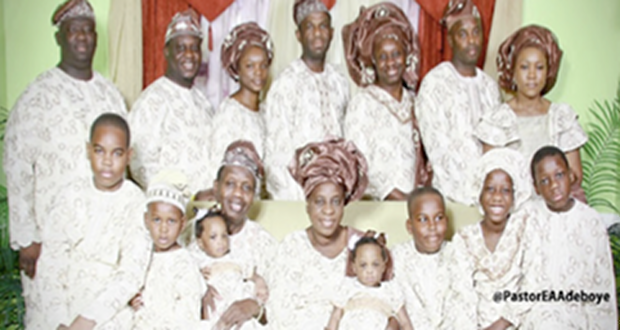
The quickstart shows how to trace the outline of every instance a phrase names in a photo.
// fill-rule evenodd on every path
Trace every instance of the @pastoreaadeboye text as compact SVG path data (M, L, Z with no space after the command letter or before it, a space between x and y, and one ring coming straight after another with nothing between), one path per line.
M603 302L610 302L611 297L610 293L604 292L590 292L582 290L544 290L536 292L513 292L508 290L494 292L493 299L496 303L503 302L578 302L599 304Z

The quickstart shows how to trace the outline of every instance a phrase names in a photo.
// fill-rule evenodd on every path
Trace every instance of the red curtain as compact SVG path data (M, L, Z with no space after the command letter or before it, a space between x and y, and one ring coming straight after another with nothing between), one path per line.
M145 87L164 74L166 69L166 64L163 52L166 29L172 18L176 13L191 7L211 21L221 14L235 0L211 0L207 1L193 0L142 0L143 36L143 86Z
M448 4L449 0L415 0L421 6L419 21L418 31L421 47L421 77L423 78L425 74L438 64L443 61L451 59L452 53L447 40L447 31L440 23L445 9ZM484 64L487 46L495 4L495 0L472 0L479 9L481 16L484 33L484 43L482 53L477 66L482 67Z

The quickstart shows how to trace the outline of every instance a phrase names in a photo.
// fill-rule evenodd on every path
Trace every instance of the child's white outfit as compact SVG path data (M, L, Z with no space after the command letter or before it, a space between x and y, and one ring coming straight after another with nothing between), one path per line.
M339 324L339 330L378 329L385 329L388 323L389 318L396 315L405 303L405 298L402 287L396 281L389 281L381 282L379 287L368 287L359 282L357 278L353 277L348 277L343 280L340 286L336 291L332 303L335 307L342 308L344 312Z
M453 249L449 242L445 242L437 253L431 254L420 253L415 246L415 242L412 240L395 246L392 250L392 254L394 262L394 279L400 283L405 293L407 311L414 329L456 329L447 314L456 313L448 308L448 301L456 293L461 291L454 288L458 285L457 280L464 276L452 274L451 269ZM473 326L473 315L470 315L472 322L460 323L465 328L464 324L469 324Z
M43 240L41 255L38 261L35 280L40 296L37 300L43 308L44 313L32 325L32 329L54 329L60 324L69 325L77 316L82 316L97 323L96 329L125 329L131 326L131 315L120 312L127 307L130 300L139 290L143 283L151 249L151 244L143 221L144 193L130 181L125 180L117 190L112 192L101 191L96 188L92 179L86 180L74 180L61 189L50 206L48 224L42 234Z
M248 279L254 274L254 267L251 261L239 254L235 254L231 252L220 258L214 258L209 256L200 248L196 242L192 242L188 247L199 269L207 267L210 271L209 278L205 283L204 277L202 282L216 289L222 300L215 300L216 310L210 315L209 320L202 320L202 329L211 329L217 322L225 311L236 301L247 299L256 299L255 288L254 283ZM240 329L246 330L259 329L264 329L257 320L253 319L243 324Z
M143 305L134 315L134 329L184 329L200 329L202 298L206 290L203 278L194 259L188 250L181 248L172 251L162 252L154 252L148 270L144 288L141 293Z
M549 210L542 199L534 202L534 213L528 225L529 238L532 242L532 249L526 250L526 258L533 260L532 266L525 269L525 289L531 292L554 291L557 297L562 290L565 296L572 290L574 295L582 296L582 291L586 295L598 293L603 295L608 294L608 300L598 302L569 301L543 301L535 302L520 329L590 329L611 330L618 329L618 318L615 280L612 256L607 232L600 220L600 215L593 209L577 200L568 212L554 212Z

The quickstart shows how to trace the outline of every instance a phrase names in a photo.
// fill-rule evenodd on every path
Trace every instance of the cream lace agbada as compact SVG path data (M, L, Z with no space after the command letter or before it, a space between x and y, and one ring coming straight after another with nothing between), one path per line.
M482 145L474 135L474 131L483 115L493 111L499 106L500 98L499 89L497 83L483 71L476 69L476 76L471 78L461 76L450 62L443 62L438 65L427 74L423 80L417 97L415 111L419 124L423 142L434 172L433 186L443 192L445 196L454 201L466 204L473 205L474 201L472 192L468 189L476 162L482 155Z
M210 171L215 172L219 169L223 157L228 146L233 142L239 140L247 140L253 144L261 160L264 156L264 149L265 127L263 115L264 109L263 103L259 107L259 111L253 111L247 108L232 97L227 97L220 105L218 110L213 118L211 137L212 144L211 161Z
M96 189L91 180L75 180L60 190L50 207L48 220L53 226L45 226L42 235L43 241L42 252L38 262L35 280L39 294L37 298L45 316L40 319L40 329L54 329L59 321L68 325L79 315L96 322L98 329L126 328L131 322L130 318L125 319L117 318L130 300L140 289L144 280L151 249L151 242L144 226L143 217L145 199L141 190L128 180L115 192L104 192Z
M145 189L150 181L162 169L173 169L181 171L188 177L192 193L210 186L215 176L215 170L209 169L210 141L211 120L213 115L213 110L204 95L195 87L188 89L177 84L164 76L152 83L141 95L134 105L129 115L129 122L131 129L134 152L130 165L132 177Z
M301 59L297 59L285 69L271 87L266 99L265 116L266 133L265 142L265 160L267 189L275 200L304 200L305 196L299 186L290 176L287 167L294 155L295 150L311 142L319 142L324 140L328 135L341 137L344 114L349 97L349 87L346 78L326 62L323 73L312 72Z
M86 144L92 122L101 114L109 112L125 115L126 110L122 97L112 83L94 71L92 80L84 81L73 78L58 68L53 68L40 75L22 94L11 111L6 128L5 138L4 169L7 175L7 187L9 196L11 245L14 249L27 246L34 242L40 242L40 234L46 214L45 208L59 186L76 178L91 176L89 164L86 160Z
M291 233L280 243L267 273L267 278L270 294L267 304L267 311L270 329L279 330L293 330L322 329L327 326L333 308L331 302L332 297L335 290L345 277L348 248L344 249L339 255L332 259L327 258L314 249L305 230Z
M84 81L73 78L58 68L53 68L38 76L21 95L9 115L5 133L3 166L6 174L9 210L9 220L10 244L13 249L29 246L33 242L42 242L41 234L48 216L46 208L59 186L81 177L90 177L90 168L86 158L86 142L89 138L89 132L92 122L101 114L109 112L126 115L126 107L120 94L113 84L96 72L90 80ZM28 277L22 276L23 294L26 306L25 325L28 327L41 311L41 305L34 298L32 282Z
M364 88L352 99L347 108L344 128L345 138L354 142L365 157L369 165L367 194L378 200L384 200L395 188L407 194L413 190L415 183L416 147L414 143L420 139L418 131L412 127L414 100L413 95L403 88L402 98L400 102L396 100L384 90L374 84Z
M530 117L518 117L508 104L504 103L498 109L483 116L482 120L476 128L475 135L485 143L497 147L509 146L515 148L522 153L528 162L537 150L546 145L553 145L565 152L576 150L587 142L587 136L579 124L577 114L569 105L561 103L552 103L546 115ZM532 124L538 127L534 128Z
M203 278L195 261L189 251L181 247L173 251L163 252L153 252L142 293L143 306L134 314L134 329L199 329L201 314L202 298L206 290Z
M256 267L257 273L264 277L264 274L275 252L278 243L274 237L259 224L252 220L247 219L242 229L237 233L230 236L230 246L232 251L246 256L251 261L252 267Z

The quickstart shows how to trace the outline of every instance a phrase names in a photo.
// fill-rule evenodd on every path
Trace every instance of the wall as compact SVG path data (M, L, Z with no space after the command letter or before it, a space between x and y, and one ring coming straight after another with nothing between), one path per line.
M56 29L51 23L51 16L62 0L2 0L4 5L4 21L6 56L6 88L7 105L11 107L24 89L37 75L57 64L59 59L59 49L55 42L54 35ZM91 0L97 17L98 46L94 61L94 68L98 71L107 76L108 68L107 39L107 24L110 0Z
M7 97L6 92L7 92L6 83L6 58L5 35L4 4L5 0L0 0L0 107L8 107Z
M588 109L596 107L594 101L614 101L620 78L620 18L620 1L616 0L569 1L565 0L523 0L523 24L538 24L543 25L554 31L564 52L557 85L548 96L553 101L564 102L573 106L580 115L580 121L583 127L590 121ZM616 196L610 196L610 200L620 207L620 187L616 187Z
M536 23L547 27L555 33L564 52L558 82L556 86L549 95L550 99L571 104L577 112L587 117L587 110L594 106L594 100L611 100L615 97L620 77L620 19L620 1L614 0L570 1L562 0L523 0L523 25Z

